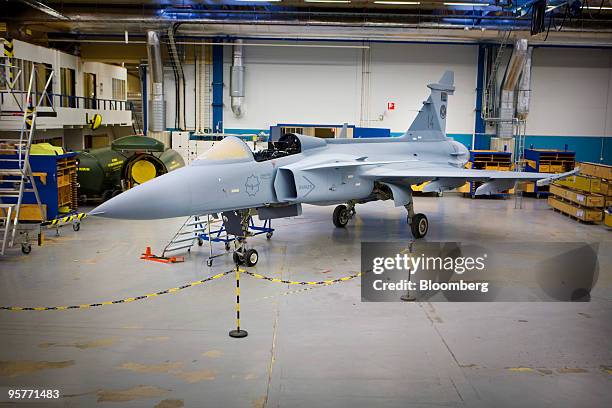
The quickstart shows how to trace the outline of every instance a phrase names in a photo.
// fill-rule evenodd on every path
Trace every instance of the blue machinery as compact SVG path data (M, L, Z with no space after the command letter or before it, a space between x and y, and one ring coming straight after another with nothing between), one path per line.
M204 241L208 241L210 250L209 256L207 260L207 266L212 267L213 259L223 255L230 250L232 241L237 249L242 245L244 238L234 236L229 234L223 221L221 221L221 226L214 229L211 228L212 222L209 214L206 222L200 222L194 225L199 232L197 236L198 240L198 245L202 245ZM266 238L269 239L273 236L274 228L272 228L270 219L264 221L261 226L255 225L252 215L248 222L248 231L247 235L251 237L263 234L266 234ZM223 242L225 247L225 252L213 255L212 242ZM196 222L199 222L199 217L196 217Z
M197 236L199 240L213 242L224 242L226 250L229 250L230 244L237 239L235 238L230 238L224 224L220 224L222 225L217 229L200 232ZM260 226L255 225L252 216L249 222L249 236L255 236L263 234L266 234L266 238L270 239L272 237L274 230L271 226L271 220L264 220L263 224ZM197 225L205 229L207 222L203 221Z
M202 246L204 241L208 241L210 253L207 262L207 266L212 266L213 259L226 254L230 249L233 242L237 251L244 243L246 237L237 237L229 233L223 221L216 215L198 216L194 216L190 217L186 220L163 250L162 257L165 257L167 253L183 250L189 252L197 241L198 246ZM248 220L248 226L247 237L251 237L264 234L268 240L273 236L274 230L272 227L271 220L264 220L261 225L256 225L251 215ZM213 242L223 243L225 248L224 252L213 254Z

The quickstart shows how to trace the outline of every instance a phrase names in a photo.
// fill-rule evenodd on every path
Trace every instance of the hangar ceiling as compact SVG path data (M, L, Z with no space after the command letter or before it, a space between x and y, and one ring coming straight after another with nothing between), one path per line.
M508 31L530 39L531 44L547 44L612 46L612 0L426 0L422 1L382 0L283 0L271 1L249 0L217 1L151 1L109 0L104 2L87 0L53 0L42 2L34 0L9 1L8 30L16 37L29 35L56 45L62 42L122 42L126 31L133 44L143 39L143 33L148 29L166 29L175 24L178 40L192 37L229 37L301 39L340 39L362 41L382 40L393 41L501 42ZM532 35L534 16L539 15L540 34Z

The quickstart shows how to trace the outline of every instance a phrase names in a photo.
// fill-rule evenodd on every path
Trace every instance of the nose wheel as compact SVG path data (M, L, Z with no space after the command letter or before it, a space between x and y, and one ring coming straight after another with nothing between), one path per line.
M354 205L350 204L348 205L340 205L335 208L333 214L333 223L335 227L340 228L345 228L348 222L352 219L356 212L355 213Z
M245 265L249 267L255 266L258 261L258 252L254 249L249 249L245 251L239 249L233 252L233 258L235 264L241 265Z

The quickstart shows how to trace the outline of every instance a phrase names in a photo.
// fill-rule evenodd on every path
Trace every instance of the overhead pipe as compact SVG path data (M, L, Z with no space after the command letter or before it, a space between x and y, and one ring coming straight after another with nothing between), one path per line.
M231 107L232 111L236 117L240 117L244 114L243 101L245 94L244 74L243 55L243 40L238 39L234 42L233 49L233 54L230 79L230 85Z
M147 50L150 88L149 96L148 123L148 130L154 132L166 131L165 120L165 105L163 89L163 68L161 56L160 40L158 32L154 31L147 31Z

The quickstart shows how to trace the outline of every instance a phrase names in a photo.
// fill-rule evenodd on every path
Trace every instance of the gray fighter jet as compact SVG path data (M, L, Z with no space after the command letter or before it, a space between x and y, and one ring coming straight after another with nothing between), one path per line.
M495 194L513 187L518 180L531 180L543 185L572 173L557 175L542 173L475 170L463 168L469 158L469 151L460 143L445 136L448 98L454 91L453 72L447 71L437 83L429 84L430 94L408 130L401 137L364 139L324 139L289 133L270 143L268 149L253 153L243 141L235 137L226 137L190 165L149 181L117 196L97 207L90 214L104 217L127 219L156 219L221 213L230 233L246 238L249 218L256 213L263 220L301 215L301 204L328 205L339 204L332 213L335 227L344 228L354 215L356 204L392 199L396 206L404 206L407 211L407 221L415 238L422 238L427 234L429 225L426 215L414 211L411 185L429 181L423 192L441 192L459 187L467 181L484 182L476 189L475 195ZM236 259L250 266L257 262L257 251L243 249L234 254Z

